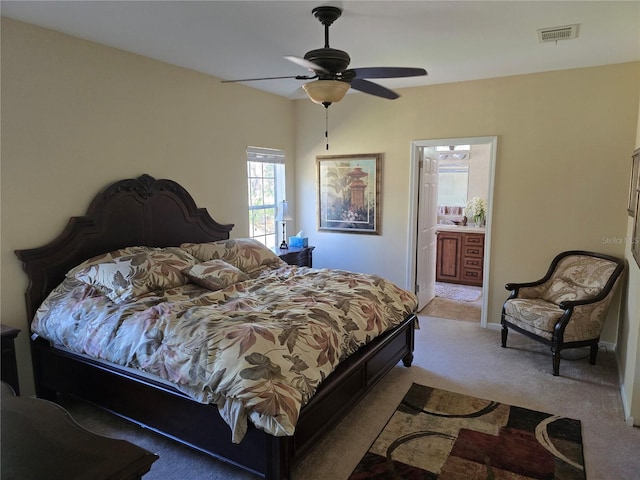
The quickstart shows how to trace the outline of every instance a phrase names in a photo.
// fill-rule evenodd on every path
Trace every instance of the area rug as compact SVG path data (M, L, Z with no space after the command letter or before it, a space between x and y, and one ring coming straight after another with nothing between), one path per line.
M424 386L414 383L383 430L350 476L349 480L429 480L433 479L448 480L502 479L506 480L551 479L573 480L586 478L584 467L580 421Z
M441 283L436 283L435 288L435 296L447 299L464 302L475 302L480 300L482 294L480 290L469 288L459 287L451 284Z

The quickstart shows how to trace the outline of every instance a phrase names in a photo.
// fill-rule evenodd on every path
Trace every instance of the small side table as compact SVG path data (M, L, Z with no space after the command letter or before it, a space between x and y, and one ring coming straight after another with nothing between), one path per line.
M13 389L18 396L19 394L19 383L14 340L21 330L0 324L1 336L1 380L9 384Z
M312 252L315 247L311 246L306 247L290 247L287 249L274 248L273 251L283 260L290 265L293 265L303 267L312 267Z

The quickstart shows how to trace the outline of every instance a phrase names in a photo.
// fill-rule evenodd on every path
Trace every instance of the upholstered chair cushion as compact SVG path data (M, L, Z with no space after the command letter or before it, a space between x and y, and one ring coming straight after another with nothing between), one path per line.
M524 299L516 298L507 301L504 306L504 313L508 321L525 330L547 339L551 339L555 325L562 315L564 311L555 304L539 299Z
M593 303L574 307L573 312L564 333L564 342L580 341L599 337L611 303L618 285L621 279L618 278L611 291L603 300Z
M551 279L545 284L547 287L541 298L549 302L558 304L564 301L579 301L595 297L600 293L616 268L616 264L604 259L594 257L571 255L560 260Z

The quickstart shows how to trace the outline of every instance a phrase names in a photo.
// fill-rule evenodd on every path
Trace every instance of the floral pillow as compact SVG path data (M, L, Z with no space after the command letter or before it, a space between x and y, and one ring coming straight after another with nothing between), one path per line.
M187 253L178 248L128 247L94 257L84 262L67 273L67 277L76 279L97 288L116 303L122 303L150 292L174 288L188 283L188 278L180 271L195 264L197 260Z
M181 248L198 259L204 262L217 259L221 259L237 268L243 272L254 277L259 273L264 270L281 267L287 264L277 255L263 244L253 239L245 238L243 239L232 239L223 241L197 244L191 243L182 244Z
M232 265L220 259L215 259L188 267L182 271L190 280L199 285L212 291L223 289L238 282L248 280L250 277L246 274Z

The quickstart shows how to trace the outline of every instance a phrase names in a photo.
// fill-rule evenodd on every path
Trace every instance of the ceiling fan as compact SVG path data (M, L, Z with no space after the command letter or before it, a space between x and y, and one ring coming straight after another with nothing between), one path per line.
M304 84L303 88L311 100L328 108L328 106L343 99L347 91L351 88L369 94L387 99L395 99L399 97L397 93L383 86L368 80L378 78L396 78L428 75L424 68L394 67L384 67L348 68L351 59L347 52L329 47L329 27L342 15L342 9L331 6L319 6L312 10L313 15L324 25L325 43L323 48L312 50L306 53L303 58L292 56L285 56L288 60L311 71L314 75L305 75L270 77L240 79L236 80L223 80L223 82L238 82L292 78L300 80L313 80Z

